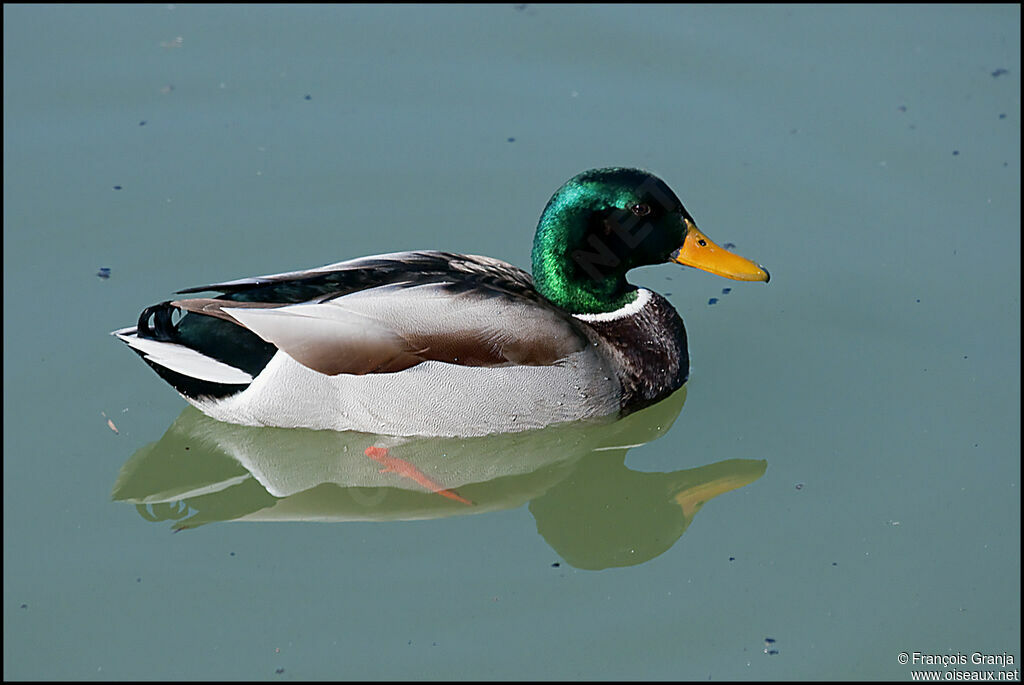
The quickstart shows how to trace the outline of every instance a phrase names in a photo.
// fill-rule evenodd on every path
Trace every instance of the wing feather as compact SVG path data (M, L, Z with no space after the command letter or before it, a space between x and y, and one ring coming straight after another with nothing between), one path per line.
M221 311L309 368L331 375L342 373L359 374L402 370L428 359L469 366L550 365L585 347L585 338L569 319L555 309L540 307L531 301L501 293L473 291L450 293L447 282L417 285L397 284L372 288L327 301L268 308L255 306L233 307L228 302Z
M169 305L190 313L164 335L171 341L186 341L201 321L211 317L245 328L307 367L328 375L394 372L431 360L469 366L552 365L585 347L588 341L577 322L538 295L527 272L503 261L479 256L430 251L393 253L353 259L313 269L228 281L178 292L220 291L220 296L176 300ZM230 341L229 327L219 330L217 357L229 362L232 352L223 342Z

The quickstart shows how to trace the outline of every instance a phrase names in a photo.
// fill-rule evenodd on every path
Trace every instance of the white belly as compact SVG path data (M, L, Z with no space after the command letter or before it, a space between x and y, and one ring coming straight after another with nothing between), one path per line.
M556 423L611 414L619 411L620 385L615 375L590 347L553 366L469 367L431 361L394 373L327 376L305 367L280 351L245 391L221 400L189 399L194 406L215 419L245 425L348 430L394 435L472 436L532 429Z

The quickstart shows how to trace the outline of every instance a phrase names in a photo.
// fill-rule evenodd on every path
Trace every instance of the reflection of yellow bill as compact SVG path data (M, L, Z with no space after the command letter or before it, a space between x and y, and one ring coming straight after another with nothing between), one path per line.
M703 467L702 471L706 469L726 469L726 474L675 493L674 498L686 517L691 518L702 508L704 504L719 495L745 486L761 477L765 472L767 465L766 460L746 460L734 459Z
M763 267L745 258L735 254L717 245L703 234L690 220L686 219L687 232L682 246L671 257L671 261L735 280L769 282L770 275Z

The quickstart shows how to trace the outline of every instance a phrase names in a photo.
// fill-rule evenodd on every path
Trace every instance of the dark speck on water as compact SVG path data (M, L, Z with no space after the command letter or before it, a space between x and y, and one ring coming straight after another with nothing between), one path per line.
M308 101L312 99L310 94L306 94L304 97L304 99Z
M120 185L117 185L113 186L113 189L117 190L121 190L122 188L122 186Z
M102 279L109 279L111 275L111 269L108 267L101 267L97 273L97 276Z
M995 78L1010 73L1004 68L998 68L992 72L991 71L991 76Z
M508 137L507 140L507 142L511 142L509 143L515 142L516 139L513 137Z
M727 287L722 289L722 294L728 294L730 293L732 288Z
M957 156L959 155L959 151L957 150L953 150L952 154L955 156Z
M709 299L708 304L710 306L715 304L718 302L718 298L715 298L713 297Z
M735 243L730 242L726 242L723 246L724 249L735 249L736 247Z

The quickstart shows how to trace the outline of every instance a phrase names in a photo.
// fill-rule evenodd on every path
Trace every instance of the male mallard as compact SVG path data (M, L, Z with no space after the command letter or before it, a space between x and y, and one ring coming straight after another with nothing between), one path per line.
M768 281L769 275L761 266L724 250L702 234L671 188L652 174L637 169L607 168L587 171L572 178L553 195L541 216L532 251L533 276L509 263L487 257L432 251L394 253L360 258L308 270L236 280L178 291L183 294L217 290L218 297L169 301L145 308L136 326L113 332L191 403L213 418L237 424L361 431L397 435L477 435L524 430L581 418L630 413L667 397L687 380L689 365L685 329L677 312L662 295L628 284L625 274L634 267L671 261L737 280Z

